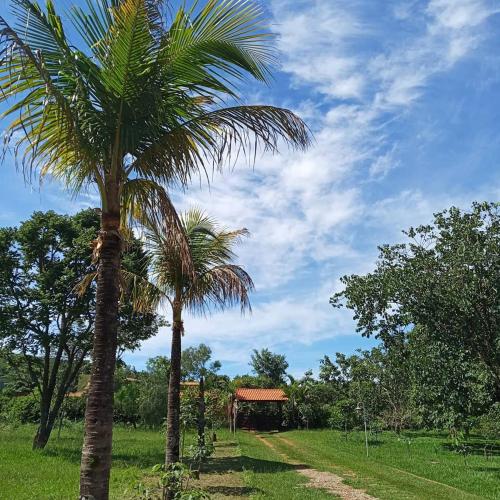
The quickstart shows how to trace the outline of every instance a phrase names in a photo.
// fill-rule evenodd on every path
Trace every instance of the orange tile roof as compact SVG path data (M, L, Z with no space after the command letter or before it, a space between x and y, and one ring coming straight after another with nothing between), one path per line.
M267 401L271 402L280 401L285 401L289 400L282 389L270 389L238 388L235 392L235 398L240 401Z

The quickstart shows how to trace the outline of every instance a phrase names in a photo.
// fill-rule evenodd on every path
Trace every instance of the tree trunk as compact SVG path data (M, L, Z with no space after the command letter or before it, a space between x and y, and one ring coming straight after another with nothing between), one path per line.
M47 419L44 419L39 425L35 436L33 442L33 446L32 444L33 449L43 449L46 445L49 439L51 432L52 428L49 428Z
M166 466L179 461L180 425L180 390L181 368L181 338L183 329L182 320L182 310L180 301L176 299L173 305L173 320L172 329L171 360L170 375L168 391L167 418L166 459Z
M205 395L204 380L203 376L200 377L199 388L198 415L197 425L198 429L198 443L201 447L205 445Z
M112 214L102 213L101 229L96 248L99 261L96 300L96 312L92 359L92 369L89 384L85 417L85 431L81 462L80 481L80 499L107 500L109 492L109 482L111 465L114 375L116 356L118 321L119 291L119 279L121 252L121 239L119 233L119 211Z

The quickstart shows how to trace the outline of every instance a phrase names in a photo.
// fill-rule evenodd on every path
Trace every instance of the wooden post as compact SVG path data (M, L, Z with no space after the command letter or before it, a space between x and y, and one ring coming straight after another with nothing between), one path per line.
M237 418L238 404L237 400L235 400L233 406L233 425L234 433L236 436Z

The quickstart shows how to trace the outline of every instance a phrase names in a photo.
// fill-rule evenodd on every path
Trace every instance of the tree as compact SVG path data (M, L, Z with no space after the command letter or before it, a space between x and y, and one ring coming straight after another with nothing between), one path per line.
M494 387L495 400L500 401L500 289L500 222L499 203L474 203L470 212L464 212L455 207L435 215L434 224L410 229L404 233L411 241L397 245L380 247L380 254L375 271L364 276L345 276L341 279L345 286L345 290L332 297L332 304L339 305L345 300L346 306L354 310L359 330L365 336L376 335L387 344L394 338L404 336L415 326L414 335L423 334L437 346L444 346L452 352L465 353L469 360L481 366L489 373Z
M214 361L208 367L207 364L211 357L212 352L209 346L202 344L196 347L189 347L182 352L181 361L182 374L184 379L194 379L199 381L198 404L198 416L197 420L198 436L198 444L201 448L205 446L205 428L206 422L205 413L206 409L205 390L207 382L207 377L214 377L221 366L220 361Z
M93 317L95 313L95 285L89 286L81 293L77 293L76 287L82 280L96 270L88 251L99 224L99 213L95 210L85 210L73 216L59 215L53 212L36 212L18 228L0 228L0 346L9 365L19 379L24 379L24 385L35 389L40 394L40 422L33 444L33 448L42 448L46 445L66 394L75 382L92 346ZM135 349L141 341L157 333L158 325L155 315L134 313L128 305L122 305L119 313L121 321L117 339L121 349ZM124 256L123 267L140 274L144 257L138 240L130 241L129 252Z
M475 418L487 412L492 403L492 379L484 365L471 358L468 352L442 341L438 340L421 327L417 327L409 333L408 347L412 398L421 424L427 427L469 431Z
M220 361L216 360L208 364L211 358L212 354L211 348L202 343L197 346L188 347L182 351L181 362L183 380L198 380L202 377L215 376L220 369L221 365Z
M187 186L193 174L206 172L207 167L222 166L223 160L240 151L254 151L259 144L266 150L276 151L281 141L303 149L309 144L309 135L304 123L288 110L267 106L223 105L238 98L237 85L247 76L265 82L275 58L261 8L252 2L210 0L203 6L195 1L191 9L181 5L174 14L167 0L97 0L88 5L87 12L76 6L67 14L72 30L66 30L52 0L46 0L45 9L33 0L11 0L16 23L12 27L4 17L0 17L0 103L10 99L5 115L14 117L7 129L6 138L23 158L22 165L29 180L34 172L62 180L74 194L90 187L98 192L102 208L101 227L94 245L94 255L98 262L96 309L92 357L93 363L88 394L81 468L80 496L104 499L108 497L111 459L113 408L113 383L118 329L119 277L124 225L127 220L161 212L167 231L175 233L179 241L185 270L194 273L188 248L166 188L175 185ZM73 41L67 33L76 33Z
M260 351L260 352L254 349L251 358L250 366L252 367L254 372L259 376L268 378L274 386L283 385L285 382L286 371L289 365L284 355L275 354L265 348Z
M167 407L167 398L166 381L168 381L170 373L170 360L163 356L158 356L147 360L146 371L139 374L140 388L138 399L138 412L143 423L148 426L157 427L163 424L166 416L165 411Z
M172 328L171 365L168 395L166 459L166 465L179 461L179 426L181 363L181 338L184 332L182 316L185 308L194 313L204 313L215 308L221 310L233 305L240 304L242 312L251 308L248 294L253 288L253 282L243 268L233 263L234 255L232 248L242 237L249 233L244 229L233 231L221 230L214 221L197 209L192 209L181 216L182 226L186 235L193 261L194 275L186 272L183 266L178 244L162 232L161 227L151 223L146 234L152 261L151 270L153 282L145 285L144 290L140 292L137 302L138 307L154 307L166 300L172 307ZM199 369L204 367L197 362Z

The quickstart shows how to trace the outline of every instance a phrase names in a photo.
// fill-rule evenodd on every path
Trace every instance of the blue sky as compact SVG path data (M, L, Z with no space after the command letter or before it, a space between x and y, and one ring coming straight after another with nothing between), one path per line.
M316 369L322 355L374 345L356 334L350 312L331 309L327 300L339 287L340 275L371 271L377 255L376 245L400 241L402 228L431 221L432 213L454 205L467 208L473 200L498 200L500 196L500 58L498 47L500 32L500 3L494 0L262 0L277 36L281 64L271 88L255 85L245 89L244 100L248 103L265 103L289 107L302 116L315 133L314 147L302 155L284 150L282 155L259 157L253 169L243 164L214 177L210 187L195 185L185 193L172 193L179 209L199 205L228 228L247 227L253 236L238 247L239 261L253 275L257 288L253 298L253 315L241 317L237 309L203 318L186 318L185 346L205 342L222 362L224 373L247 373L250 350L265 347L287 355L291 373L299 375L309 368ZM47 181L41 188L26 186L9 158L0 169L0 224L13 225L28 217L33 210L50 209L69 213L97 203L91 194L74 200L58 186ZM146 358L169 352L169 333L162 330L158 336L144 343L140 351L125 354L126 361L143 368ZM8 2L0 0L2 12Z

